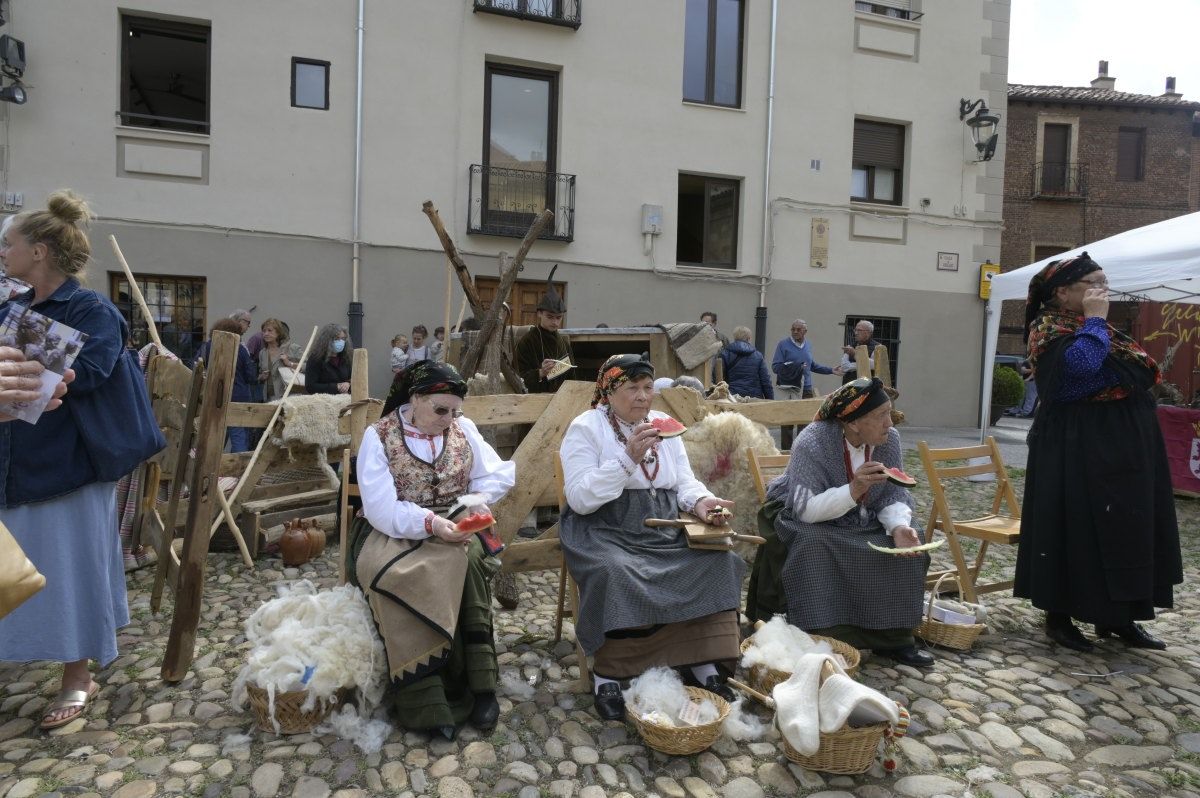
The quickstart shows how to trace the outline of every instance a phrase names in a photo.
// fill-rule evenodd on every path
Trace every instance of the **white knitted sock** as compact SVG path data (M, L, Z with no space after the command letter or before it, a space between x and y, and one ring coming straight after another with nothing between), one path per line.
M699 683L703 685L709 677L719 675L716 666L711 663L691 667L693 676L697 679Z

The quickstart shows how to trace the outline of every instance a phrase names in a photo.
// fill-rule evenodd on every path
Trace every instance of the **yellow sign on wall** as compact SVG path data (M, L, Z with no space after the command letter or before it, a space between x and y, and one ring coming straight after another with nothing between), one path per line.
M980 273L979 294L980 298L986 300L990 298L991 284L993 277L1001 272L1001 266L988 261L980 265Z

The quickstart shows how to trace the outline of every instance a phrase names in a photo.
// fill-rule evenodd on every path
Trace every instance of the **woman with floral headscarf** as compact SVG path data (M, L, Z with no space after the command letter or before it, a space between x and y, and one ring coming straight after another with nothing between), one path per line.
M1046 635L1061 645L1082 652L1094 648L1071 619L1094 624L1098 638L1116 635L1131 647L1162 649L1166 646L1135 622L1155 618L1154 608L1173 606L1173 586L1182 582L1181 555L1169 469L1150 388L1162 379L1157 364L1137 343L1107 322L1108 282L1100 266L1086 254L1053 262L1031 280L1026 305L1026 338L1040 400L1028 438L1029 448L1014 593L1046 611Z
M614 355L601 366L591 409L572 421L560 448L567 505L560 522L560 538L568 570L580 588L580 610L575 632L586 654L593 656L597 711L604 720L624 718L624 704L619 683L657 665L679 668L686 683L703 687L731 701L733 696L717 666L732 670L740 653L737 617L744 562L732 552L691 550L680 527L645 527L647 518L676 519L681 510L724 524L715 514L733 503L716 497L694 477L680 438L661 439L649 421L668 417L652 410L654 367L639 355Z
M885 469L902 466L900 438L893 426L891 395L878 378L858 378L828 395L813 421L796 437L786 473L769 483L764 513L774 501L773 537L769 535L756 560L747 602L748 616L768 621L773 612L786 612L789 623L810 633L832 637L913 667L931 667L935 661L929 653L917 649L912 631L920 622L924 580L930 558L925 554L894 556L874 550L869 544L886 548L908 548L921 544L921 536L911 525L913 499L907 489L888 481Z
M399 373L379 421L366 430L356 462L363 507L351 528L346 565L350 581L360 587L368 599L386 649L397 721L406 728L432 730L451 740L464 720L483 731L495 727L500 710L495 695L497 667L493 636L489 580L499 568L498 560L488 555L474 533L458 531L446 512L465 494L480 494L482 501L473 504L472 511L490 513L486 505L499 500L515 483L515 465L502 461L460 409L468 387L453 366L424 359Z

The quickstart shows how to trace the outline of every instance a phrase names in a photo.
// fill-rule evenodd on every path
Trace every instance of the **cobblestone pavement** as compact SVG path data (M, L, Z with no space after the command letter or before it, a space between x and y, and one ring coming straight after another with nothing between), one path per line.
M501 669L515 670L537 689L532 701L501 697L501 724L484 737L467 726L454 743L396 730L380 753L368 756L333 736L276 736L253 730L249 715L230 707L230 687L244 657L243 621L283 580L306 576L327 587L336 581L335 553L296 571L268 558L247 572L233 555L211 555L194 666L181 684L168 687L158 677L170 619L148 613L151 574L144 570L129 578L134 623L120 634L121 657L96 676L102 688L87 717L45 736L34 725L58 687L58 667L42 663L0 666L0 796L97 795L130 798L177 794L247 798L391 795L466 798L473 795L550 796L658 795L664 798L758 798L767 794L870 798L951 796L1053 798L1064 796L1200 796L1200 579L1200 504L1181 500L1178 505L1184 534L1186 582L1177 592L1176 608L1151 625L1154 632L1172 643L1166 652L1139 652L1107 640L1091 655L1078 655L1053 646L1038 632L1040 614L1006 594L992 595L989 630L966 655L937 649L937 666L927 673L864 656L863 680L911 707L914 720L894 776L877 766L862 776L833 776L805 771L784 759L777 736L752 744L723 740L696 757L669 757L648 750L629 726L598 721L588 695L574 692L578 671L570 642L552 642L557 575L546 573L521 576L522 600L517 612L496 611L496 633ZM981 508L991 485L975 484L955 490L956 499ZM1013 551L997 551L989 571L1010 570ZM929 494L918 488L919 517L924 518ZM228 742L232 733L250 733L249 744Z

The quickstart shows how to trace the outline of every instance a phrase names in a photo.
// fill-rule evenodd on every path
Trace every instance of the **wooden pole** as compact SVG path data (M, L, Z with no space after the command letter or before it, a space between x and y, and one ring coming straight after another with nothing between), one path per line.
M209 538L205 531L217 503L219 464L225 440L227 410L232 391L239 343L239 337L231 333L217 332L212 335L205 393L200 411L195 460L173 617L161 674L164 681L174 683L183 679L194 656L196 630L199 624Z
M110 235L109 238L112 249L125 274L134 298L145 318L148 328L148 332L152 340L161 351L167 351L163 344L156 327L155 321L151 313L134 276L124 256L114 235Z
M460 306L460 310L454 327L455 331L461 332L461 327L468 301L465 295ZM447 338L449 338L450 330L447 330ZM448 357L446 362L449 362Z
M283 402L290 394L298 376L302 371L319 328L315 325L306 345L281 398L256 447L232 494L228 498L228 503L232 507L245 487L248 476L252 471L270 437L270 433L282 410ZM215 534L224 517L218 517L210 529L210 536Z
M438 212L431 200L427 200L422 204L422 209L429 219L463 288L475 315L480 316L483 312L483 305L471 277L469 270L445 228Z
M447 261L446 291L445 296L443 336L444 334L444 339L442 351L444 362L448 354L447 349L449 338L451 331L450 324L452 300L453 278L454 275L453 264Z

